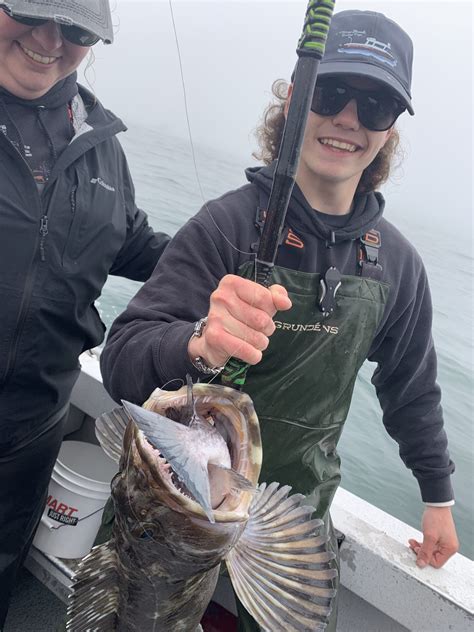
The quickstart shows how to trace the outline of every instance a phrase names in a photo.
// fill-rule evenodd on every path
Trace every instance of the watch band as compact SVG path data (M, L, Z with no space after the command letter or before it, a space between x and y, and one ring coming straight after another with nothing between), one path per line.
M199 356L192 359L191 361L193 365L197 370L206 375L218 375L224 368L224 366L218 367L210 367L202 357ZM207 323L207 317L202 318L195 323L194 330L192 334L191 338L196 337L201 337L204 329Z
M203 359L199 356L192 360L192 363L195 368L202 373L208 375L218 375L224 368L224 366L218 367L209 367Z

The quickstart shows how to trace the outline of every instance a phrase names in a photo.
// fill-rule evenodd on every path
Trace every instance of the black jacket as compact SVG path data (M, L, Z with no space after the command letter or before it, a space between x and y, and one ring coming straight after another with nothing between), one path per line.
M0 134L0 446L8 446L26 436L66 405L80 369L78 359L80 353L101 343L105 328L94 305L109 273L143 281L149 277L169 239L166 235L153 232L144 213L135 204L133 185L124 154L116 135L126 129L124 124L81 87L73 102L75 136L56 160L44 189L40 194L27 161L5 134Z
M380 232L382 245L379 254L382 269L380 281L389 285L389 294L385 310L368 354L368 359L378 364L373 380L384 415L384 423L389 433L399 444L401 457L418 479L423 499L428 502L444 502L452 499L450 476L454 468L449 458L440 402L440 390L436 382L436 356L431 334L432 307L425 269L417 252L395 227L382 217L384 201L380 193L371 193L356 200L354 210L344 225L336 226L342 219L317 213L310 207L299 189L295 187L288 210L287 225L305 243L296 266L289 266L303 271L324 273L331 262L345 275L356 275L358 268L358 238L374 227ZM142 403L155 387L196 372L188 358L187 347L194 322L208 313L210 295L225 274L237 272L241 264L250 258L249 249L260 237L255 222L257 207L266 208L272 180L274 166L248 170L247 176L251 183L210 202L178 232L150 279L132 300L127 309L114 323L101 358L104 384L113 397ZM335 244L330 254L325 244L333 230L335 235Z

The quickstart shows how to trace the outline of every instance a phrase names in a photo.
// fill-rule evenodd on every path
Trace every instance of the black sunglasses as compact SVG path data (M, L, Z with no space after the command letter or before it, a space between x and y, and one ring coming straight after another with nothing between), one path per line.
M95 34L80 27L72 25L59 24L63 38L69 42L79 46L88 47L92 46L100 40L100 37ZM14 15L4 6L0 7L10 18L21 24L33 27L37 27L47 23L50 20L46 19Z
M392 126L406 107L401 101L387 91L381 90L372 91L358 89L350 86L337 79L328 79L317 83L314 93L311 108L313 112L322 116L334 116L343 110L350 100L355 99L357 104L357 112L360 123L367 129L373 131L386 131Z

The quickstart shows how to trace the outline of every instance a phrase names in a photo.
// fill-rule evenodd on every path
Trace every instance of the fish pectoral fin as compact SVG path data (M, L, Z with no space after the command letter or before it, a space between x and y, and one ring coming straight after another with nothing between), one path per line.
M208 468L210 476L218 476L225 479L224 485L232 492L237 493L235 492L245 491L255 493L258 488L254 485L245 477L233 469L217 464L209 463Z
M109 632L116 629L117 620L118 592L117 558L111 542L96 547L80 562L72 583L67 612L66 631L71 632L79 632L85 630L93 630L97 632Z
M250 508L247 526L237 544L226 556L226 563L233 586L241 602L264 631L284 630L288 631L307 630L325 630L336 592L335 587L336 570L332 562L336 556L329 550L328 537L319 535L323 522L312 518L314 508L306 504L306 498L300 494L289 495L291 487L280 487L276 482L268 486L261 484Z
M122 407L118 407L109 412L104 413L97 418L95 424L95 434L102 448L109 457L116 462L119 463L122 450L123 438L129 419L126 413Z

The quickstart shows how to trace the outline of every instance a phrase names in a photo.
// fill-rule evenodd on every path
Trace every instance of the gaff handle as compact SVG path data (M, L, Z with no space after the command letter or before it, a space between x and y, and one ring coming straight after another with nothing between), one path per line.
M297 52L299 56L306 55L316 56L320 60L324 54L326 43L335 3L335 0L309 0L302 34L298 44Z
M297 53L299 58L293 81L293 89L283 133L262 232L256 259L256 279L259 284L268 286L275 260L297 171L306 123L315 87L319 62L323 56L335 3L334 0L309 0L302 33L298 43ZM232 357L221 374L221 384L241 388L245 382L248 365Z

